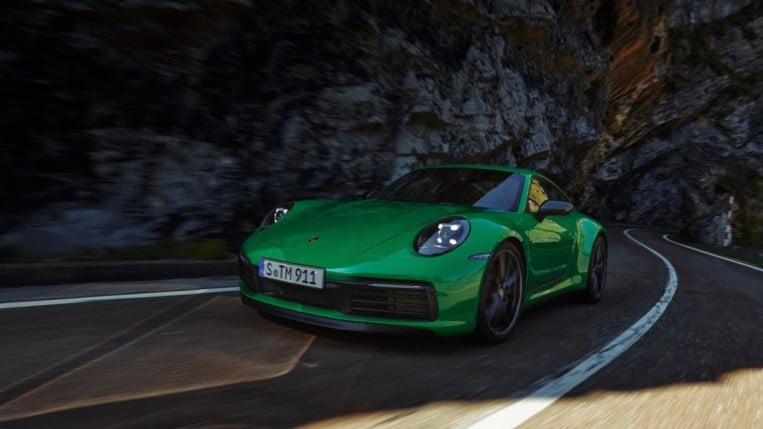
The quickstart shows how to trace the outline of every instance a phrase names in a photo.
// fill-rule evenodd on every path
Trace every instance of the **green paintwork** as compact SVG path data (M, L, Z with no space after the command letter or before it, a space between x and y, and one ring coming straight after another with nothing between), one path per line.
M369 199L361 200L307 200L295 202L293 208L277 223L254 232L242 245L241 253L256 265L261 257L293 263L325 268L326 279L338 281L362 278L369 279L429 282L434 286L439 310L437 321L398 320L347 315L338 311L291 302L262 294L256 294L241 285L241 293L256 301L317 316L347 321L428 329L441 336L469 333L475 329L478 299L483 273L488 263L487 259L469 259L471 255L490 253L503 240L515 240L521 248L525 258L526 283L523 308L567 292L585 289L590 254L595 238L606 233L598 222L576 210L566 215L549 216L539 222L533 214L525 212L531 178L540 174L529 170L481 165L447 165L427 168L471 168L507 171L526 176L518 213L467 206ZM421 256L413 247L414 240L420 231L440 219L455 215L465 218L471 223L471 231L464 243L450 252L437 256ZM309 238L318 236L318 240L309 242Z

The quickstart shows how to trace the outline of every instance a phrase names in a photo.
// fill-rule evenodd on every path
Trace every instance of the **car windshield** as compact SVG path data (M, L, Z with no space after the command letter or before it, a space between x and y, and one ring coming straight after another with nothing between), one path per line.
M457 204L511 211L517 211L524 183L523 175L508 172L483 169L453 168L433 168L413 171L396 180L376 195L376 199Z

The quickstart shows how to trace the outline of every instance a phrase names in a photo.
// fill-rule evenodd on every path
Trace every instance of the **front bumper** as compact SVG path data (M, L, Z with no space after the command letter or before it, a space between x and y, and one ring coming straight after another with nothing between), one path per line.
M354 322L317 316L307 313L295 311L257 301L241 293L241 299L243 303L258 310L263 313L277 317L292 320L298 322L342 331L366 333L417 336L430 336L434 333L428 329L400 326L396 326Z
M386 279L369 280L368 277L336 278L327 270L325 289L314 289L282 283L259 277L257 268L245 255L239 257L240 287L243 302L268 314L305 323L346 331L414 335L428 332L440 336L456 335L474 331L477 300L481 278L481 271L469 276L457 278L454 282L436 285L421 281L397 281Z
M346 315L374 317L386 319L417 320L436 321L438 314L437 300L432 285L424 282L384 282L364 280L346 281L329 280L321 290L267 279L257 275L257 267L242 255L239 259L239 272L243 287L250 292L284 300L337 311Z

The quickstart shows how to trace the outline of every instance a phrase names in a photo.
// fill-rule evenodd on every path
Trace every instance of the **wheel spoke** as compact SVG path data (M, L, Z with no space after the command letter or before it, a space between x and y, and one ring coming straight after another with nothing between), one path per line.
M500 309L500 319L499 317L500 328L503 329L505 328L506 322L508 319L508 302L505 300L501 302Z
M516 299L512 299L511 301L507 303L506 316L508 321L510 322L514 319L517 308L517 306Z
M515 288L512 287L517 284L518 278L518 274L517 270L513 269L511 273L504 279L501 286L506 290L508 291Z
M495 329L500 330L503 328L503 324L505 319L505 313L503 310L503 305L498 302L496 312L491 320L491 324Z
M500 279L505 277L507 270L507 255L504 253L499 255L498 260L499 264L498 265L498 278Z
M490 321L490 324L493 325L496 323L495 321L500 312L500 297L495 293L491 293L491 300L489 306L485 310L486 320Z

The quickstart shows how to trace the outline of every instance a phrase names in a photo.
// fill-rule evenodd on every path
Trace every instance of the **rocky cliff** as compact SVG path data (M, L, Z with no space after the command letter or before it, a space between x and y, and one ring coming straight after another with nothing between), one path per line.
M721 243L729 192L736 192L739 204L735 225L736 240L760 246L763 242L763 84L763 39L763 5L759 2L744 6L742 2L674 2L664 26L659 23L650 44L629 37L615 54L610 84L614 89L600 138L597 157L589 157L587 161L593 161L585 174L587 202L597 196L605 196L599 213L614 220L666 226L682 230L694 240L715 244ZM623 66L628 70L640 70L640 76L618 92L618 68L629 61L636 56L644 67Z
M353 196L367 191L415 166L453 161L514 164L543 170L559 181L584 209L604 219L673 227L706 242L719 241L726 194L734 187L741 200L737 234L759 241L763 235L763 151L761 140L763 16L759 2L679 0L467 1L227 1L47 1L10 3L0 16L0 126L6 154L0 160L3 205L0 226L5 254L57 254L81 248L148 243L163 239L211 236L242 237L275 202L307 196Z

